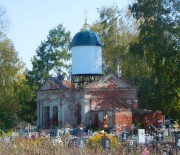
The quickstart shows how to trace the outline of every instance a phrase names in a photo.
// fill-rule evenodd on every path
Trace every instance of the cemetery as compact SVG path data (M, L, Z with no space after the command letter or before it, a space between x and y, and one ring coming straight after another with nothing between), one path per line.
M145 129L137 129L133 125L131 131L126 130L125 123L120 127L123 129L121 133L117 132L109 133L105 132L105 130L93 130L87 128L82 124L76 128L72 128L72 126L67 123L62 129L58 129L40 130L35 126L31 126L30 124L22 130L18 129L19 130L13 132L9 135L6 135L1 129L1 134L0 145L1 147L0 154L11 154L26 155L55 154L53 155L65 154L69 155L74 154L85 154L89 155L94 154L111 154L134 155L138 154L157 155L167 155L165 154L178 155L180 152L180 130L178 124L178 119L173 123L172 128L165 126L156 129L156 131L151 133L147 133ZM164 120L164 124L169 120Z

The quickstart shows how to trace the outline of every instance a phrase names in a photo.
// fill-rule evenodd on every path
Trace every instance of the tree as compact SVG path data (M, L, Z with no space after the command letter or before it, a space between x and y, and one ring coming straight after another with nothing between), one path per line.
M19 104L20 110L19 108L18 115L19 121L24 121L33 124L35 124L36 118L36 109L37 105L36 98L36 91L33 91L38 87L34 87L30 81L28 74L30 72L26 71L24 73L25 77L18 85L16 92L17 92L17 96Z
M66 32L62 25L59 25L53 29L49 31L49 34L46 41L41 42L40 46L37 48L36 53L36 57L35 55L32 61L33 67L32 72L33 76L32 77L38 85L42 84L43 81L50 75L50 71L56 74L63 74L67 73L64 71L67 70L70 68L70 61L69 63L70 58L70 54L69 50L70 46L70 31Z
M140 101L141 105L145 105L152 109L160 109L166 114L171 114L175 117L179 117L180 113L176 109L180 109L179 100L180 72L180 23L180 4L178 0L159 0L153 1L141 0L137 0L130 8L133 15L140 23L139 28L139 36L136 41L131 43L131 51L137 55L141 55L143 60L147 63L147 67L151 72L150 76L146 78L146 84L141 83L141 92L143 89L143 93L140 94Z
M26 78L22 82L20 87L19 88L18 93L18 97L20 105L21 110L18 113L19 118L24 121L31 123L34 123L36 119L36 99L37 97L36 92L37 90L45 80L45 79L49 77L52 72L58 76L62 78L64 76L66 69L67 71L70 67L69 61L70 57L69 49L70 45L70 31L66 32L62 25L58 25L58 26L51 30L50 30L46 41L42 41L40 45L36 50L36 54L33 58L32 63L33 66L32 71L26 70L25 74L24 72Z
M23 65L22 61L18 58L18 54L15 50L14 46L10 40L6 38L6 36L1 33L0 36L0 110L0 127L4 126L7 128L11 128L14 124L17 117L17 112L19 109L18 101L16 91L16 85L19 81L19 77L18 76L20 73L23 67Z
M4 32L5 33L7 31L8 25L9 22L7 17L6 16L6 12L4 8L0 5L0 32Z
M118 8L117 6L113 5L114 6L106 7L102 7L99 11L100 16L100 20L95 22L92 26L92 29L97 32L100 36L101 40L104 45L103 52L103 65L105 73L105 74L111 72L115 73L116 74L124 74L126 71L126 65L130 56L128 52L129 48L129 43L131 39L135 37L131 27L133 23L133 21L127 22L123 11ZM123 70L123 73L121 73L121 70Z

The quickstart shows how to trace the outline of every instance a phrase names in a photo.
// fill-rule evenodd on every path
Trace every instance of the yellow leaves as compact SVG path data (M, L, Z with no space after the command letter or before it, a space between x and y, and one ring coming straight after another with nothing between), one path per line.
M88 139L88 143L96 142L99 143L103 135L102 134L98 134L94 136L93 137Z
M95 135L91 138L88 139L88 143L90 147L95 147L100 145L101 144L101 140L104 135L105 134L102 134L98 134L96 135ZM108 134L106 134L105 135L108 139L109 138L111 143L111 147L115 147L118 143L118 138L115 136Z
M23 81L26 79L24 74L22 74L18 73L16 76L16 80L17 78L16 83L18 85L20 85L22 82Z
M19 65L18 69L18 73L15 75L15 79L17 86L20 86L26 78L25 79L24 70L24 64L20 65Z

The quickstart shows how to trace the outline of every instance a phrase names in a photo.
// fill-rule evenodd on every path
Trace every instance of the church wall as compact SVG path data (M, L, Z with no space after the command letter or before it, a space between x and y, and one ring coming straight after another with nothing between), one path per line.
M135 111L133 117L133 123L135 124L140 123L142 124L141 127L144 128L149 131L153 130L152 126L153 127L155 128L153 129L158 128L163 124L163 113L160 111L155 111L144 109L139 109Z
M61 111L63 116L62 117L60 125L61 123L61 127L65 127L63 126L67 123L72 125L72 126L76 125L74 119L74 114L73 112L75 107L74 106L73 102L72 102L71 98L64 98L66 99L62 100L62 109L60 108Z
M110 131L114 131L112 130L116 129L116 132L119 133L124 130L126 130L130 131L132 126L132 112L126 109L119 109L115 108L117 109L108 109L106 110L104 109L97 111L98 117L98 126L102 129L108 130Z
M45 117L45 112L49 110L49 113L48 113L50 121L50 128L54 128L54 107L57 107L58 113L58 121L57 126L61 128L67 123L73 125L71 126L76 127L82 123L86 126L93 125L97 125L102 126L104 114L100 112L107 109L108 121L109 119L108 126L113 127L115 122L119 120L118 116L115 121L115 113L112 112L112 109L118 108L131 109L132 107L132 99L137 99L137 89L129 87L125 87L120 88L115 86L114 84L112 88L107 87L99 88L95 86L96 88L85 87L84 89L67 89L63 87L62 88L57 86L51 81L47 81L41 88L37 93L37 116L38 118L37 122L39 127L43 128L47 127L45 125L47 117ZM110 82L104 82L105 85ZM53 91L51 89L53 85ZM49 107L49 109L46 108Z
M50 128L54 127L53 118L53 107L57 107L58 111L58 121L57 126L59 127L63 127L67 121L69 124L76 125L76 124L73 118L74 118L74 109L75 109L72 95L71 91L65 91L63 92L59 90L60 91L46 91L38 92L37 96L38 100L37 109L37 116L38 118L37 125L42 128L46 128L46 124L47 120L44 120L47 118L45 112L45 108L48 107L49 107L49 114L50 124Z
M113 107L122 108L122 107L125 108L131 109L133 105L129 104L129 106L126 101L132 100L130 99L133 98L137 98L137 90L135 89L130 90L130 89L110 90L110 91L106 89L103 90L99 89L94 90L90 89L86 89L82 90L76 91L74 93L74 98L75 110L74 108L75 118L78 126L77 109L77 105L81 106L81 118L80 122L86 125L87 126L92 125L91 123L96 121L94 120L96 116L91 116L95 114L94 113L90 111L98 110L98 105L99 107L99 108L108 109L112 109ZM103 114L98 114L98 123L101 127L103 120ZM108 113L109 117L109 121L110 119L108 126L113 126L113 120L111 112ZM102 105L98 104L102 102L103 102ZM115 103L112 102L116 101L115 102ZM110 100L107 99L112 99Z
M122 110L124 111L116 111L115 114L115 124L117 128L117 131L118 133L124 130L126 130L130 131L132 126L132 112L127 110Z
M137 96L137 90L134 89L130 90L131 89L110 90L106 89L102 90L101 89L99 90L85 90L85 98L86 98L95 102L97 103L93 103L91 107L95 106L101 107L101 106L106 109L108 109L112 107L123 108L131 109L132 107L132 99L135 98L136 100ZM139 108L136 106L134 106L134 108Z
M83 123L87 126L91 125L92 118L90 117L93 117L89 115L92 115L90 111L93 110L97 110L98 104L101 106L98 108L101 108L108 109L112 107L118 107L118 108L122 106L121 102L125 103L127 105L125 101L132 98L132 97L136 98L136 93L133 89L132 91L127 89L128 90L118 90L120 91L114 90L115 91L111 90L112 91L106 90L89 91L85 90L84 93L82 90L76 91L63 91L65 92L59 91L54 91L50 92L50 91L38 93L38 103L37 107L39 112L37 113L38 117L38 125L41 127L45 127L45 124L42 122L45 122L44 117L45 119L43 112L44 107L49 106L50 108L50 127L53 127L53 121L52 123L53 113L53 106L57 106L58 108L58 126L63 128L66 123L72 124L70 125L75 126L76 126L81 123ZM99 124L103 124L100 122L103 122L103 116L101 120L101 114L99 114ZM109 121L108 127L109 126L113 126L112 121ZM79 115L78 106L82 108ZM103 106L98 103L101 102L102 99L103 101ZM112 104L113 100L117 100L115 104ZM81 117L79 123L78 120L78 116ZM109 111L108 116L110 117L112 114L111 115ZM131 105L129 105L128 108L131 108ZM131 93L128 92L130 91ZM110 100L107 99L112 99Z
M136 98L137 96L137 89L114 89L116 90L111 89L113 90L105 89L104 90L100 89L98 91L98 87L96 90L89 89L85 90L85 97L89 98L89 96L93 98L93 96L98 96L100 98L112 98L116 97L121 98Z

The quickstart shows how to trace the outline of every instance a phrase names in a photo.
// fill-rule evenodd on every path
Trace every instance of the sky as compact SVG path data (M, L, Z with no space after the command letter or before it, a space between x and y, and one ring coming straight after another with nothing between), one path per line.
M26 65L26 66L30 71L32 68L31 60L35 54L36 55L35 51L42 41L46 40L46 38L50 30L56 27L57 25L62 24L66 29L66 31L71 31L71 38L78 32L79 32L83 25L85 21L85 15L87 18L87 23L91 24L97 20L98 20L99 16L97 8L102 8L102 6L112 6L114 3L120 7L118 8L126 8L133 0L87 0L89 1L81 0L0 0L0 5L6 11L6 15L9 21L7 35L9 39L11 39L14 44L16 50L19 54L19 56Z

